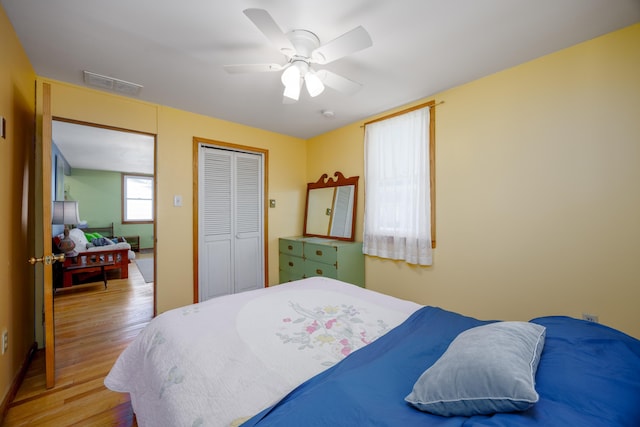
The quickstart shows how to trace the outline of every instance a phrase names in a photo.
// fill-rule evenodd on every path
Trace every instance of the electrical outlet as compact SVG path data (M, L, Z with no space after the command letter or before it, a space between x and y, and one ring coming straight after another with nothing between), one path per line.
M593 314L583 313L582 315L582 319L590 322L599 323L598 316Z
M7 352L8 348L9 341L8 340L8 331L6 330L4 330L2 334L2 354L4 354Z

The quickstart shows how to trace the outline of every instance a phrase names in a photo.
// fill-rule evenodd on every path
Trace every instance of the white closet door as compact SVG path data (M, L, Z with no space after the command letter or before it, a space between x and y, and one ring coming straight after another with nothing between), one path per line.
M262 155L204 147L200 147L199 210L199 300L203 301L214 297L263 287L264 280L263 219L262 214L263 198Z
M199 191L200 209L199 216L200 220L199 283L199 300L203 301L214 297L232 293L233 288L232 279L232 259L231 255L232 239L232 184L231 180L232 152L201 147Z
M263 287L263 262L262 215L263 209L261 156L253 154L241 153L235 153L235 181L236 187L235 196L235 238L235 291L239 292Z

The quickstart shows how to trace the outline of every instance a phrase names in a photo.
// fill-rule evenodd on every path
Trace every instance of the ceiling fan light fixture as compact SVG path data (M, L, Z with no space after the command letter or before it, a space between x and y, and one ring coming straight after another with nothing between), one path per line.
M314 72L310 70L305 74L304 78L306 87L308 92L311 97L315 97L321 94L324 90L324 85L318 76Z
M281 80L285 87L283 103L291 103L297 101L304 83L310 96L315 97L323 93L325 87L349 94L355 93L362 85L349 79L323 69L316 72L310 66L315 63L325 65L349 55L372 46L372 39L363 27L359 26L322 45L317 35L310 31L303 29L294 29L285 34L266 9L250 8L243 11L258 29L287 59L286 64L247 64L225 65L224 69L229 73L265 72L282 71Z
M301 79L300 81L299 77L297 81L285 86L284 94L284 97L293 100L298 101L301 89Z
M293 86L300 86L301 72L299 67L294 63L290 66L282 73L281 80L286 89Z

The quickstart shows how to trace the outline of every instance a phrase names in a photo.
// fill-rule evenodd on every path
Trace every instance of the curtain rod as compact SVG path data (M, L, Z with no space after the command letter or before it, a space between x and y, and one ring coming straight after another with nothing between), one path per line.
M433 108L442 104L446 101L441 101L436 103L435 101L429 101L429 102L408 108L388 115L366 122L359 127L363 128L367 125L381 121L410 112L416 110L427 107L429 108Z

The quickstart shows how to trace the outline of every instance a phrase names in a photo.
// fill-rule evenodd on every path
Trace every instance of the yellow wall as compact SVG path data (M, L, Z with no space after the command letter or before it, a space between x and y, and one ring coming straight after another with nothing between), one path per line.
M302 201L305 194L305 169L306 147L303 140L168 108L161 108L159 116L158 161L158 216L157 220L158 254L158 310L162 311L192 302L193 274L192 225L193 211L191 205L193 198L192 148L194 136L268 150L268 190L267 199L277 199L277 207L268 210L268 230L269 284L278 284L278 236L299 234L302 229L302 217L299 213L303 206ZM182 194L184 206L180 209L172 206L173 194Z
M0 7L0 51L2 56L0 70L0 115L6 119L6 139L0 138L0 229L3 233L0 248L0 334L6 329L9 334L9 351L0 357L0 404L4 400L34 340L34 301L33 268L25 262L33 250L33 235L28 232L33 229L33 206L29 204L28 195L34 185L29 173L33 170L33 152L35 96L34 85L35 73L2 7Z
M436 123L437 241L433 267L424 268L368 257L366 261L366 285L371 289L482 318L525 319L545 315L566 315L580 318L583 312L599 315L600 322L640 337L640 177L640 23L627 28L429 97L446 103L437 107ZM316 180L320 172L344 169L346 175L362 175L363 128L357 123L308 141L309 181ZM357 239L362 237L362 207L360 203Z
M278 283L278 260L277 237L301 234L302 227L302 214L306 185L306 146L303 140L204 116L51 80L39 79L39 87L44 80L52 84L52 111L54 116L157 134L156 158L157 204L156 253L157 259L156 298L158 313L193 302L193 167L193 138L198 137L268 150L268 190L267 199L276 199L278 207L268 210L268 232L269 284ZM183 207L173 207L173 195L183 195Z

